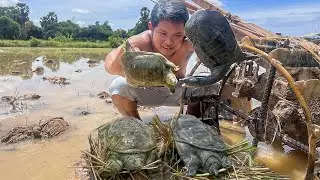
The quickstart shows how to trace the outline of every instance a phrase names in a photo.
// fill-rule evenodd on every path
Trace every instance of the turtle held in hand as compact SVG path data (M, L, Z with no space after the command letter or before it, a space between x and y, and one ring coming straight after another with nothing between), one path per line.
M179 67L165 58L162 54L158 53L149 52L141 51L133 51L128 41L126 41L124 47L125 51L122 55L120 62L128 84L134 87L162 86L166 86L173 94L175 91L175 87L177 83L177 79L174 72L179 70Z
M240 62L255 57L248 54L244 53L238 45L233 32L229 23L225 17L221 13L217 11L207 10L199 10L194 13L186 23L185 29L186 35L191 43L192 43L196 53L202 64L206 67L210 69L211 75L204 77L200 77L192 76L179 80L183 82L188 86L202 86L211 85L221 80L226 73L229 69L232 64L236 62Z
M202 122L194 116L190 115L182 115L176 122L173 127L173 136L176 147L181 158L185 164L185 168L187 169L187 175L192 176L196 174L198 169L199 170L216 175L218 175L218 170L222 168L227 168L231 167L231 160L229 160L226 153L227 149L226 144L221 140L217 131L212 127Z
M90 134L92 138L98 137L98 139L101 143L102 149L106 157L100 157L106 164L101 171L101 176L105 177L109 177L118 173L124 169L128 171L142 168L142 167L155 161L157 157L157 153L156 138L155 134L151 127L150 127L141 121L135 118L131 117L121 117L110 123L108 123L100 127L95 131Z

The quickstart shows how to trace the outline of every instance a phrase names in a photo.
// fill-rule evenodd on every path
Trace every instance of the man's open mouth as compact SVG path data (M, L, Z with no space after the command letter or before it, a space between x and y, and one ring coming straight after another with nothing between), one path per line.
M164 49L169 50L173 49L173 47L165 47L163 46Z

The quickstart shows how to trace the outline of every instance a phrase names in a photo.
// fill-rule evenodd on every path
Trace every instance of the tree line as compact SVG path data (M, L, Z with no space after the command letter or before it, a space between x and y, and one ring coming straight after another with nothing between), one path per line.
M80 27L78 24L71 20L63 21L58 21L58 15L54 12L50 12L46 15L40 18L40 27L35 25L29 18L29 8L27 4L23 3L18 3L14 6L0 7L0 39L4 40L28 40L33 38L42 39L64 39L80 41L109 41L112 46L116 47L123 39L142 32L148 28L148 26L150 11L147 7L143 7L140 12L140 17L134 28L130 29L127 31L122 29L112 30L112 29L107 20L102 23L98 21L91 25L84 27Z

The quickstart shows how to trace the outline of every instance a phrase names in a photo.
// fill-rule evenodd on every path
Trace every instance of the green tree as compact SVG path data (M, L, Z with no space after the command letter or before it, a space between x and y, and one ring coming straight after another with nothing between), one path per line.
M148 23L150 20L150 16L149 18L150 12L150 11L147 7L143 7L140 12L140 17L134 28L129 30L128 32L129 36L135 35L140 33L148 29Z
M0 7L0 16L4 16L8 17L21 25L20 33L19 37L14 37L17 38L22 39L26 39L28 35L27 36L27 31L24 26L25 24L29 19L29 7L24 3L18 3L14 6L4 7Z
M0 38L3 39L17 39L19 37L21 28L19 24L12 19L8 17L4 16L1 16L0 19Z
M97 40L105 40L109 38L113 33L113 31L108 22L109 21L105 21L102 25L98 20L94 25L90 25L87 27L82 28L76 36L77 39Z
M44 38L55 37L56 33L57 26L58 22L58 18L55 12L49 12L46 16L42 17L40 22L42 29L43 27L43 32Z
M55 12L49 12L47 15L41 18L39 19L41 19L40 23L42 28L45 28L43 29L49 28L53 26L57 25L58 21L58 18Z
M114 34L113 35L123 38L128 38L128 35L126 31L122 29L118 29L112 33Z
M122 44L124 39L129 37L128 36L128 35L126 31L122 29L116 29L118 30L114 31L112 35L108 37L108 41L111 47L114 48L115 48L121 45Z
M114 34L108 37L108 41L111 47L114 48L118 47L119 46L123 43L123 38L120 37Z
M19 10L19 21L18 21L21 26L25 26L24 25L28 20L29 22L29 7L24 3L17 3L16 8L17 9Z
M31 38L32 37L39 39L43 38L43 35L42 28L38 27L39 26L34 25L32 21L27 21L25 24L25 29L27 33L27 39Z
M63 36L69 38L74 38L75 34L77 34L80 30L80 26L77 24L76 24L70 20L66 20L68 21L63 21L58 23L57 25L57 29L56 36Z
M4 16L8 17L13 20L17 22L19 22L19 16L20 12L19 11L16 7L10 6L8 7L0 7L0 16Z

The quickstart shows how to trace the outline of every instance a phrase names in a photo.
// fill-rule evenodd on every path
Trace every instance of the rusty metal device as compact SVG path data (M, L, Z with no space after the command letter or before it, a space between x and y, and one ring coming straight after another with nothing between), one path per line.
M308 164L305 179L313 179L314 167L317 153L315 148L320 146L319 140L320 110L320 46L303 38L282 36L281 34L268 31L254 24L245 22L240 18L224 10L207 0L192 0L192 2L185 1L190 14L202 9L207 9L219 12L224 15L230 24L236 39L242 51L252 53L259 56L258 58L234 64L235 71L231 74L227 74L228 79L227 84L233 86L235 90L232 95L239 98L253 98L261 102L261 106L253 110L248 115L240 112L223 103L219 100L219 96L195 97L184 97L185 101L194 101L209 102L213 103L220 108L225 109L239 117L245 119L256 144L261 141L271 143L276 137L281 138L284 143L296 149L301 149L308 153Z

